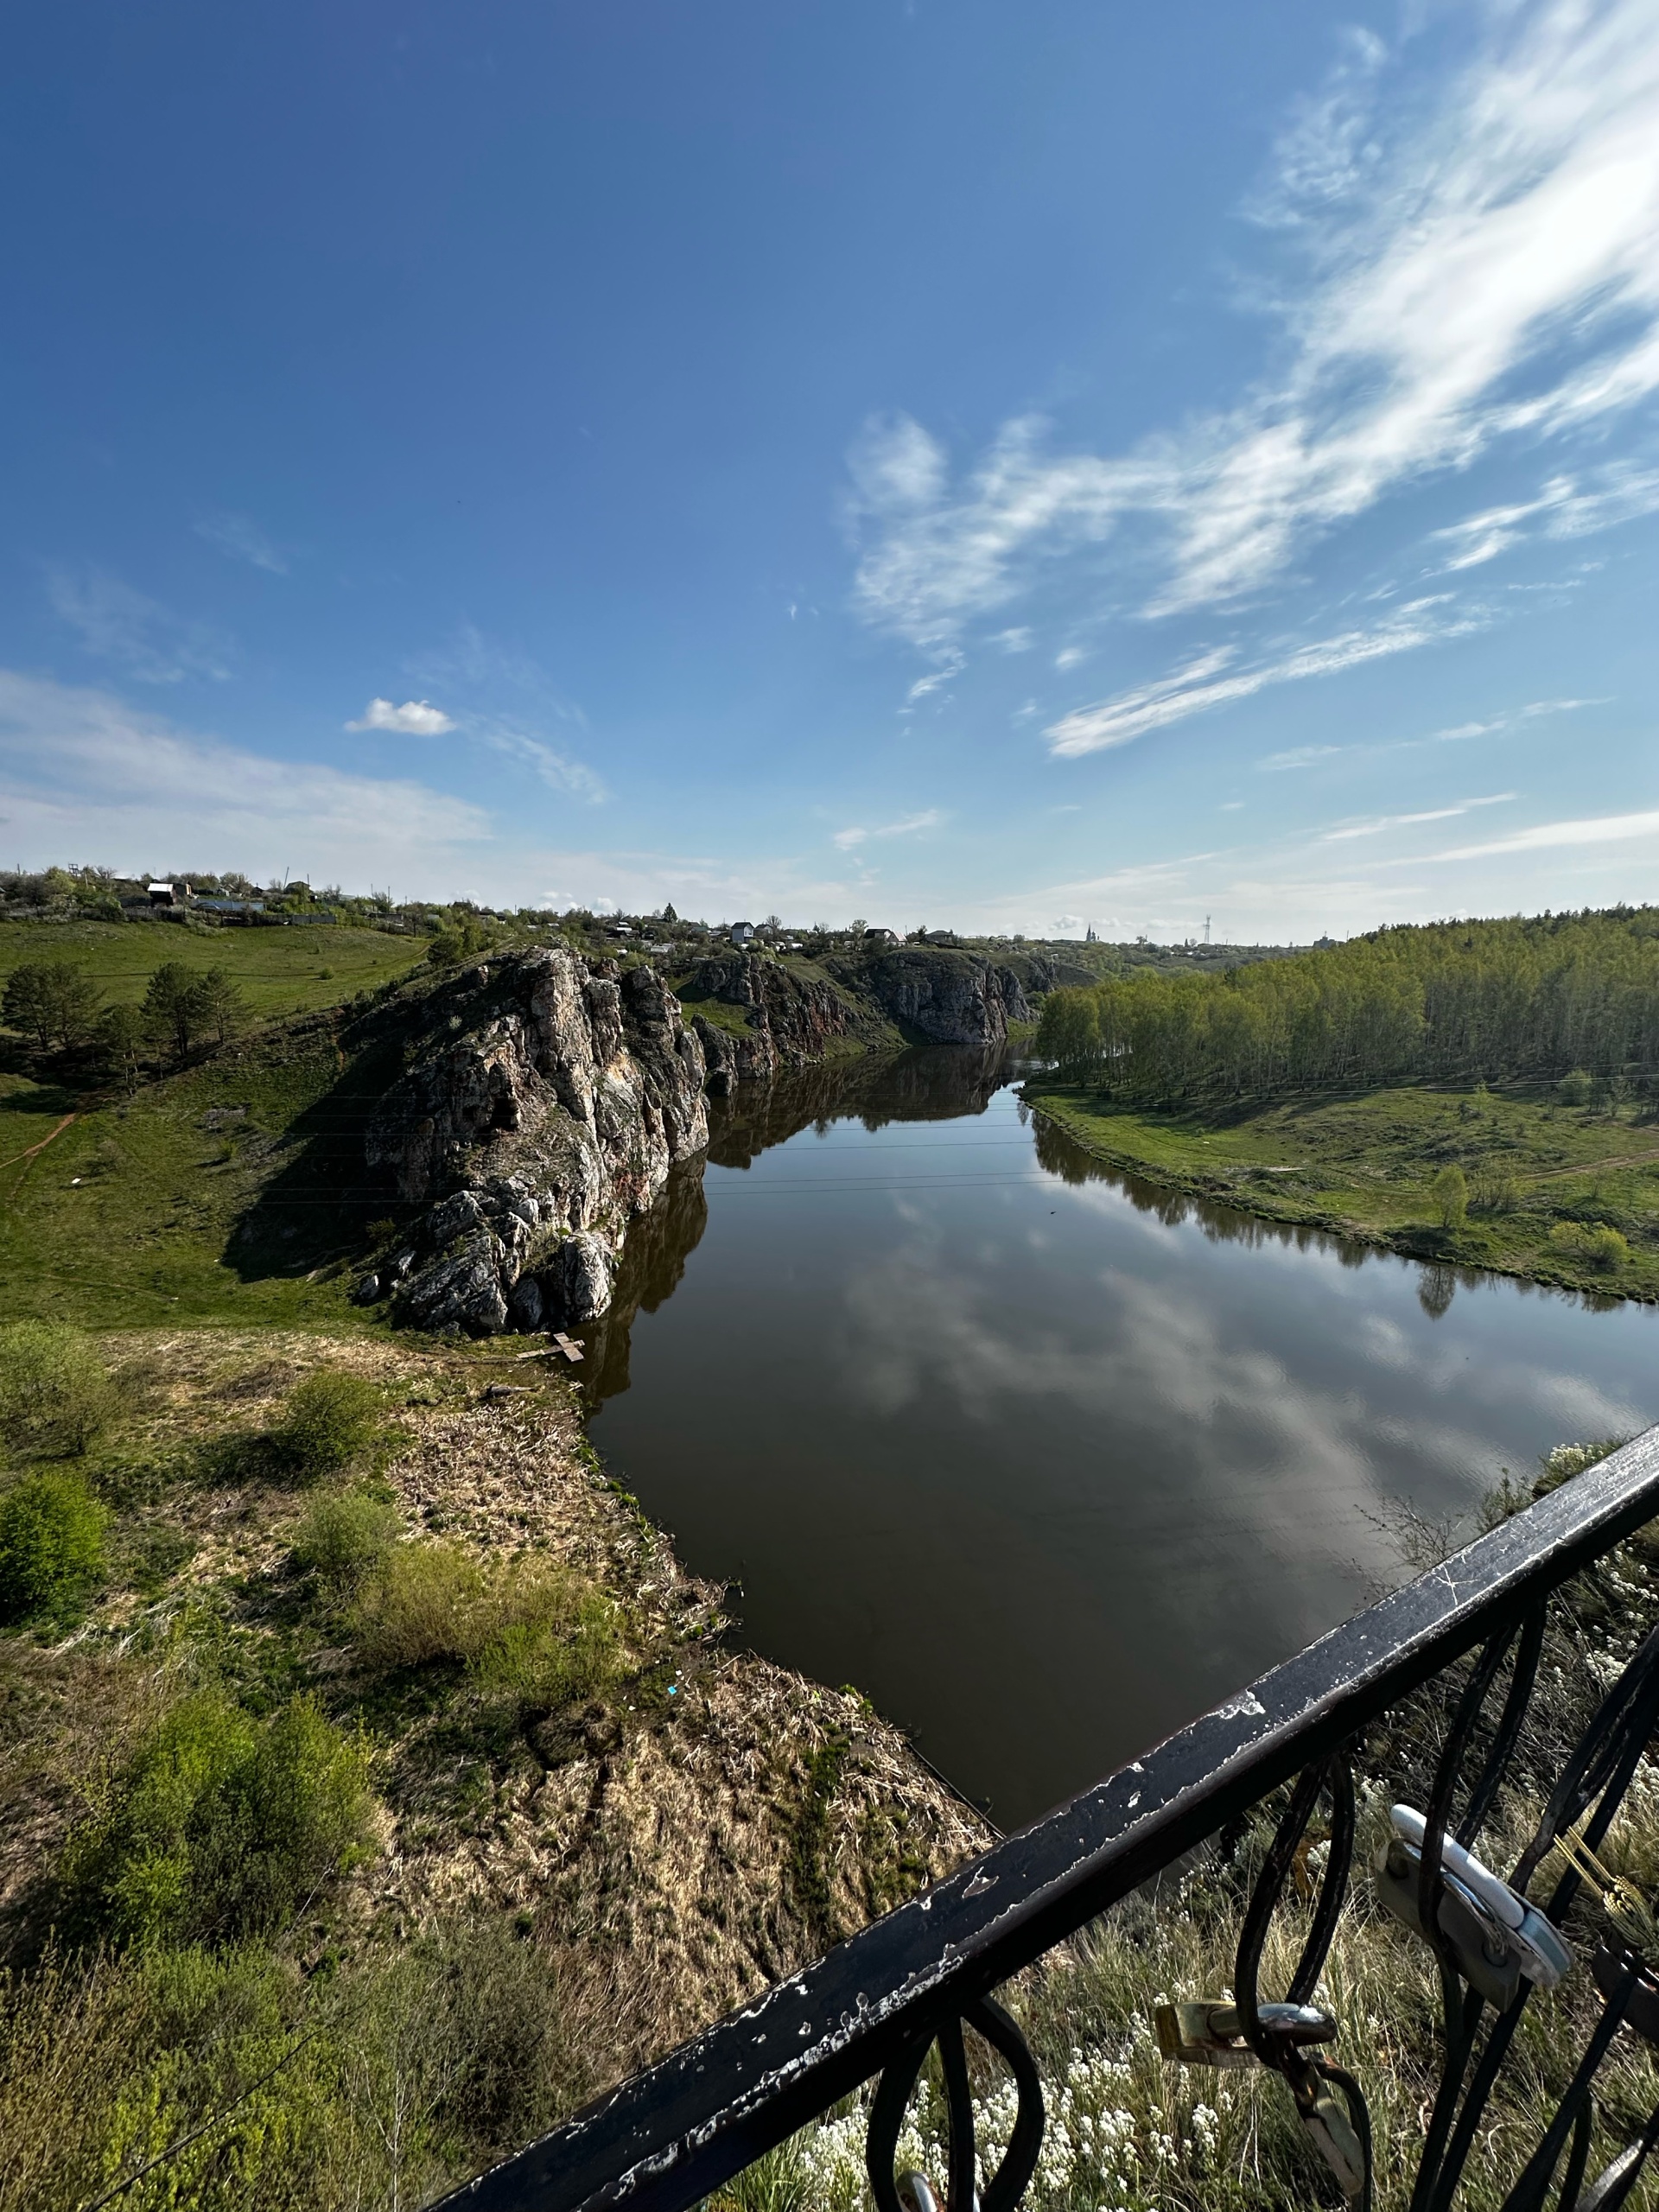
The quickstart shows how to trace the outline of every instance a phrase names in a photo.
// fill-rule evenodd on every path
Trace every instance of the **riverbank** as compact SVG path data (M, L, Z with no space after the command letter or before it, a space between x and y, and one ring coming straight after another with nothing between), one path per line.
M696 1579L587 1446L574 1386L544 1362L461 1345L226 1329L107 1335L86 1372L110 1376L101 1433L20 1462L7 1486L46 1478L91 1502L102 1562L86 1588L0 1636L0 1949L11 1978L0 1989L0 2209L77 2206L212 2120L156 2181L155 2203L416 2202L490 2161L984 1847L991 1834L854 1691L834 1691L726 1645L718 1590ZM353 1419L308 1461L298 1444L320 1376Z
M1410 1085L1351 1096L1295 1097L1204 1111L1159 1113L1126 1108L1093 1090L1039 1077L1027 1079L1020 1092L1033 1111L1107 1165L1166 1188L1286 1225L1304 1226L1446 1267L1484 1269L1605 1299L1659 1301L1659 1127L1630 1104L1570 1105L1545 1085L1458 1090ZM1433 1185L1449 1166L1463 1176L1468 1211L1448 1226Z

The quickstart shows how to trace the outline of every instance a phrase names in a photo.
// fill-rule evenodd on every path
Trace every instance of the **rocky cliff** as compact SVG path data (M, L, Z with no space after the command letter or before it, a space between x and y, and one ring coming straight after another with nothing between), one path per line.
M1018 974L1010 967L995 965L982 956L955 949L918 945L878 954L855 956L829 963L833 975L849 989L871 1001L897 1023L907 1040L994 1048L1006 1042L1009 1023L1033 1019Z
M404 1042L404 1070L378 1103L365 1135L366 1166L418 1211L404 1249L361 1286L359 1298L392 1297L401 1317L427 1329L481 1332L583 1322L608 1305L626 1225L661 1192L671 1166L707 1143L703 1052L672 995L648 967L618 975L561 950L535 950L468 969L418 1002L414 1033Z
M725 1092L736 1082L769 1080L782 1071L809 1064L846 1045L893 1043L881 1021L821 972L747 953L702 960L681 985L682 994L706 1058L710 1090Z

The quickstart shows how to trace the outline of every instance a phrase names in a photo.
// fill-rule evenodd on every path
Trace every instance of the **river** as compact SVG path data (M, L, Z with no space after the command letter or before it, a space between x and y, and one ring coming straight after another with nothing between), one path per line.
M938 1049L812 1070L714 1104L711 1146L632 1231L612 1312L583 1332L594 1444L696 1571L731 1582L746 1643L820 1680L855 1684L959 1787L1011 1829L1121 1764L1404 1577L1429 1530L1467 1519L1504 1470L1526 1479L1556 1443L1631 1431L1659 1417L1658 1313L1416 1262L1169 1195L1102 1166L1016 1099L1010 1065Z

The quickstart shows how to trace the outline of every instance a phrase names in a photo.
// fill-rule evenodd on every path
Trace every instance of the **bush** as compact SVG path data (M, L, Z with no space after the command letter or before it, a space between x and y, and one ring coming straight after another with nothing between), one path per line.
M1477 1169L1471 1188L1469 1203L1471 1211L1486 1214L1503 1214L1512 1212L1519 1204L1521 1193L1519 1182L1512 1172L1491 1164L1485 1164Z
M1468 1202L1467 1185L1461 1169L1454 1164L1449 1164L1438 1171L1431 1187L1431 1193L1441 1226L1449 1232L1461 1227L1466 1215Z
M83 1452L106 1426L114 1408L114 1389L93 1345L80 1332L61 1323L24 1319L0 1328L0 1429L13 1448L54 1457Z
M395 1506L359 1490L317 1501L296 1529L290 1554L296 1567L334 1584L352 1585L384 1560L397 1539L401 1524Z
M486 1575L480 1558L458 1546L436 1541L397 1545L360 1597L354 1618L357 1638L366 1657L376 1665L406 1666L469 1657L483 1639L475 1624L486 1595Z
M303 1478L313 1478L342 1469L361 1456L375 1440L383 1404L378 1392L365 1378L340 1370L321 1370L301 1382L289 1396L283 1421L275 1433L275 1440L288 1464Z
M123 1945L226 1941L277 1931L327 1878L368 1853L372 1807L364 1747L331 1725L311 1697L296 1698L262 1725L215 1689L182 1700L152 1729L115 1784L108 1811L72 1835L61 1871L67 1925L81 1937Z
M70 1611L103 1578L105 1513L80 1477L68 1472L42 1472L23 1478L0 1498L0 1620L16 1620L40 1614L62 1614Z
M357 1637L366 1657L377 1664L407 1666L447 1661L466 1662L486 1689L508 1693L525 1708L545 1711L574 1698L590 1696L619 1671L622 1658L622 1617L613 1602L573 1571L543 1558L530 1557L493 1567L457 1544L428 1541L398 1545L362 1592L354 1617Z
M1558 1096L1564 1104L1575 1107L1586 1106L1591 1102L1594 1087L1593 1079L1587 1071L1576 1069L1561 1077L1556 1087Z
M1618 1229L1604 1222L1587 1225L1567 1220L1558 1220L1550 1230L1549 1245L1561 1255L1597 1271L1612 1273L1624 1266L1630 1257L1628 1241Z
M479 1652L473 1669L482 1687L510 1695L525 1713L549 1713L573 1700L591 1699L617 1676L622 1658L620 1609L601 1592L572 1580L561 1591L542 1585L537 1594L544 1611L508 1624Z

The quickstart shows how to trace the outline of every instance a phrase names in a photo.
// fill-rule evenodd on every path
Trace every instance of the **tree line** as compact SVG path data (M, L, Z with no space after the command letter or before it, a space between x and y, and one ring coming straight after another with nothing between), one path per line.
M1521 919L1389 927L1339 945L1209 975L1140 975L1047 995L1034 1047L1068 1079L1148 1102L1365 1087L1395 1082L1560 1078L1573 1071L1611 1082L1659 1080L1659 909L1647 907Z
M71 960L20 963L8 978L0 1010L7 1025L28 1037L41 1051L83 1055L104 1073L134 1082L145 1046L156 1049L175 1065L183 1065L203 1044L226 1044L245 1023L249 1009L243 992L224 969L195 969L181 962L164 962L152 972L142 1002L107 1004L97 982L81 964Z

